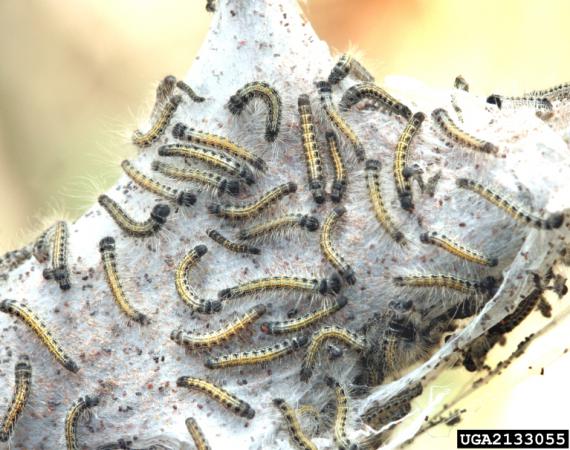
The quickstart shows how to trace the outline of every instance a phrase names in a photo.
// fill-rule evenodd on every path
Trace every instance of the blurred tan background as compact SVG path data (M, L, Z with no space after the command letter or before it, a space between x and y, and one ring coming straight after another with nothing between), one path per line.
M77 217L119 174L118 162L132 151L127 141L136 119L149 110L156 82L168 73L183 77L199 47L211 21L202 0L0 0L0 202L4 211L0 225L0 252L29 240L43 217L55 214ZM436 87L451 86L456 74L463 74L475 93L485 95L495 91L510 94L570 81L570 26L570 3L566 0L471 0L310 0L303 8L321 37L339 52L352 47L362 51L365 61L380 80L387 74L407 74ZM570 373L570 358L562 352L569 344L568 323L547 340L534 344L535 351L468 405L468 413L462 427L570 427L568 413L553 406L554 400L570 403L570 391L564 383ZM455 448L455 434L444 428L416 444L416 448ZM455 390L473 378L455 373L439 379L441 390ZM536 327L545 322L535 317ZM540 375L540 367L546 367L545 375Z

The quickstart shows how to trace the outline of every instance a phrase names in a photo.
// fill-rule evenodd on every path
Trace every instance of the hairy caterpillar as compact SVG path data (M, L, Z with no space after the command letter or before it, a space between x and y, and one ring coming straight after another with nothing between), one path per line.
M213 383L203 379L186 376L182 376L177 379L177 386L198 390L208 395L238 416L252 420L255 416L255 412L248 403L238 398L224 389L218 386Z
M205 98L198 95L196 93L187 83L181 80L180 80L176 83L176 87L177 87L182 91L193 101L197 103L205 102Z
M218 298L223 299L233 299L262 292L268 290L286 289L313 292L323 294L330 292L338 292L340 289L340 280L335 277L330 277L328 281L324 278L320 280L313 278L312 279L299 277L285 276L276 276L272 277L262 278L244 282L233 287L224 289L218 292Z
M297 191L297 185L293 182L289 182L278 186L263 194L260 198L253 202L242 205L234 205L228 204L224 205L217 203L210 203L208 206L208 211L213 214L223 218L235 220L242 220L251 219L257 216L264 210L284 197Z
M28 355L20 355L15 366L15 378L14 391L11 402L6 413L3 418L0 427L0 442L7 442L25 408L30 394L32 377L32 368Z
M181 157L193 159L203 162L215 168L222 170L230 175L242 178L248 185L254 184L255 180L249 168L241 164L235 159L211 150L198 147L192 145L174 144L170 144L159 147L158 153L160 156L173 157Z
M316 217L304 214L287 214L271 220L243 229L238 232L238 239L243 240L256 239L268 236L280 231L297 227L304 228L311 232L317 230L319 226L319 222Z
M410 109L389 94L383 89L375 84L370 82L367 82L355 85L345 91L339 104L339 108L342 110L347 110L363 99L367 98L377 102L388 110L409 120L412 114Z
M69 277L69 272L67 260L68 254L68 242L69 232L67 222L63 221L58 221L55 226L51 240L51 269L44 268L43 275L46 280L53 279L58 282L59 285L62 290L67 290L71 288Z
M439 126L447 137L448 137L459 145L463 145L474 150L489 154L493 153L494 154L498 152L498 147L489 142L477 138L459 128L453 121L445 110L441 108L439 108L432 111L432 118Z
M535 215L525 211L520 207L510 202L506 199L490 189L475 181L464 178L460 178L455 181L458 187L469 190L479 195L489 202L498 207L504 211L516 220L524 224L531 225L538 228L547 229L557 229L564 223L564 215L560 213L554 213L545 218L541 218Z
M505 106L512 108L525 107L533 108L539 111L552 114L553 110L553 105L548 99L536 97L511 97L494 94L487 98L487 103L496 105L500 110Z
M336 402L336 411L334 425L334 441L337 446L337 448L345 450L357 450L357 446L351 443L347 436L346 429L346 425L348 410L348 399L344 387L337 381L329 376L325 376L325 382L330 388L334 389Z
M246 365L264 364L277 359L288 355L307 344L307 336L300 336L267 347L236 353L214 357L208 357L204 365L210 369L215 369Z
M331 211L326 217L322 229L320 239L320 247L325 257L333 266L345 280L349 284L353 284L357 281L352 267L348 264L346 262L342 256L340 256L332 244L331 237L332 230L337 220L345 214L346 210L345 206L338 206Z
M321 308L310 312L302 316L279 322L263 322L260 329L267 334L281 334L295 332L304 329L317 322L335 313L344 307L348 303L348 299L344 295L340 295L330 302L326 302Z
M435 245L452 254L473 263L493 267L498 264L498 259L485 256L479 252L469 248L459 243L443 234L433 231L435 232L423 233L420 236L420 241L423 243Z
M490 292L496 286L496 280L492 277L487 277L480 281L466 280L450 274L431 274L429 275L418 275L400 276L394 277L394 282L401 286L424 287L439 287L452 289L464 293L473 293Z
M105 273L105 276L113 297L118 306L126 315L130 319L143 325L149 323L148 317L135 309L130 303L125 294L118 276L116 264L115 245L115 240L111 237L105 237L100 241L99 246L100 251Z
M106 210L118 226L129 235L137 237L145 237L153 235L161 229L170 213L170 207L165 204L156 204L153 208L148 219L142 222L136 221L127 215L125 211L116 202L106 195L100 195L97 202Z
M179 105L182 101L181 96L175 96L170 98L168 102L163 107L159 114L158 112L158 117L149 130L145 134L138 130L133 133L132 142L136 145L142 148L150 146L153 143L162 135L169 124Z
M202 431L197 422L193 417L190 417L185 420L185 424L189 433L191 436L196 447L196 450L212 450L208 443Z
M325 201L324 188L324 178L320 153L316 139L313 117L309 96L305 94L298 96L298 110L300 122L302 145L307 166L308 182L308 186L316 203L321 204Z
M282 112L282 104L280 96L276 89L271 86L267 83L262 81L255 81L257 82L248 83L238 90L235 94L231 96L227 105L230 112L235 115L239 115L250 101L254 98L258 98L266 104L268 112L267 113L265 138L267 142L274 142L279 132Z
M389 236L395 241L400 243L404 243L404 236L402 232L398 230L384 203L380 183L380 175L381 163L377 160L367 160L365 166L366 172L365 172L368 191L373 210L379 223Z
M294 409L283 399L278 398L273 400L274 405L277 407L283 416L287 424L289 435L291 439L299 450L318 450L316 446L305 434L302 429Z
M80 418L87 410L98 405L99 401L99 397L93 397L85 396L76 401L68 411L65 420L65 435L67 450L79 450L83 447L79 443L77 435L77 429Z
M463 76L459 75L455 78L454 83L454 87L457 89L462 90L466 92L469 92L469 85Z
M348 54L343 54L334 66L329 75L328 82L332 85L337 84L349 75L350 73L356 78L362 81L369 82L373 82L374 78L362 64L352 56Z
M545 98L549 100L557 101L561 101L570 98L570 83L563 83L547 89L542 90L538 90L532 91L524 95L534 97Z
M34 257L38 262L42 263L46 262L49 258L49 245L51 238L53 232L56 225L56 223L43 231L35 241L32 249L32 253Z
M408 211L412 211L414 207L412 196L412 189L408 165L409 155L409 147L413 139L418 133L425 118L425 114L421 112L417 112L412 116L400 137L396 146L396 150L394 160L394 174L397 190L402 208Z
M189 332L185 332L181 330L174 330L171 334L170 338L178 344L187 346L192 349L209 348L218 345L248 327L262 316L266 311L266 307L262 305L256 305L237 318L218 329L204 334L200 334Z
M315 365L317 355L320 348L326 340L333 339L340 341L358 351L361 351L365 349L367 344L365 338L356 334L349 330L335 325L324 326L313 334L303 362L300 377L301 375L301 380L306 382L312 375L313 369Z
M253 154L248 150L238 145L232 141L224 137L199 131L188 127L181 123L177 123L173 128L172 135L177 139L186 141L199 147L205 147L214 148L218 150L226 152L247 162L260 171L265 171L268 167L263 159Z
M198 262L203 255L207 253L208 249L205 245L198 245L188 252L179 264L175 273L175 284L178 295L187 305L195 311L201 313L209 314L220 311L222 307L221 302L217 300L210 300L200 299L193 291L188 282L189 272Z
M338 141L335 134L329 131L330 132L326 132L326 138L330 155L333 162L335 174L331 190L331 199L335 202L339 203L346 189L347 181L347 177L346 168L341 153L340 153Z
M45 325L31 309L24 303L9 299L5 299L0 304L0 311L19 318L32 330L54 357L63 367L73 373L77 373L80 369L77 365L67 354L53 337Z
M256 255L261 253L260 249L246 244L238 243L231 241L225 237L215 229L207 229L206 234L213 240L225 248L233 252L239 253L256 254Z
M129 178L142 188L158 196L166 199L181 206L190 206L194 204L196 200L196 196L192 192L180 191L178 189L168 186L162 184L145 175L133 166L128 160L124 160L120 165Z
M155 160L151 164L152 170L156 171L167 177L181 181L188 181L193 182L214 190L219 197L225 193L236 196L240 193L240 185L238 181L234 180L230 180L223 177L216 173L198 169L184 169Z
M389 423L400 419L406 415L411 411L411 406L410 401L414 398L418 396L424 391L421 383L417 383L405 389L401 392L388 400L385 404L373 406L364 412L362 419L365 423L377 429L381 428Z
M338 131L350 142L354 149L356 156L359 161L364 161L365 157L365 152L364 147L357 135L342 117L332 100L332 92L330 84L324 81L316 82L319 91L321 104L329 120Z

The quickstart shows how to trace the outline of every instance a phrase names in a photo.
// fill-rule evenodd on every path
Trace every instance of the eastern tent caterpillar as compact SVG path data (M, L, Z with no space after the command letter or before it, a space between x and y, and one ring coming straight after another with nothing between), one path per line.
M132 142L141 148L149 146L157 140L164 132L182 100L181 96L175 96L170 98L168 102L163 107L158 116L158 117L149 130L145 134L138 130L133 133Z
M355 85L345 91L339 104L339 108L342 110L347 110L363 99L369 99L377 102L389 111L401 116L408 120L409 120L412 114L410 109L389 94L383 89L375 84L370 82L367 82Z
M27 403L30 394L32 377L32 368L28 355L20 355L15 366L15 377L14 390L11 402L6 413L3 418L0 427L0 442L6 442L10 437Z
M294 409L283 399L278 398L273 400L274 405L278 408L286 421L289 433L291 439L299 450L318 450L316 445L306 436L302 429Z
M411 118L399 138L396 148L394 160L394 175L400 202L402 208L411 212L414 208L412 196L411 174L408 167L409 163L409 148L412 140L418 133L425 118L425 114L421 112L416 112Z
M233 242L228 239L215 229L207 229L206 234L213 240L219 244L223 247L233 252L239 253L254 254L256 255L261 253L260 249L246 244Z
M41 319L24 303L9 299L5 299L0 304L0 311L19 318L31 329L52 354L59 363L65 368L73 373L77 373L80 369L77 365L66 353L53 337Z
M280 96L276 89L271 86L267 83L262 81L247 83L234 94L230 98L227 105L230 112L235 115L241 114L246 105L254 98L258 98L266 104L267 112L265 139L268 142L274 142L279 132L282 112L282 104Z
M329 151L333 164L335 174L331 189L331 199L337 203L341 200L347 185L347 174L346 169L339 147L338 141L335 134L329 131L326 134L326 138Z
M238 398L224 389L218 386L213 383L203 379L186 376L182 376L177 379L177 386L198 390L208 395L238 416L252 420L255 416L255 412L248 403Z
M160 81L156 89L156 97L154 105L150 115L153 121L161 114L161 110L172 95L176 81L176 77L172 75L167 75Z
M287 214L272 220L265 222L243 229L238 232L238 239L242 240L257 239L273 235L276 233L296 227L304 228L312 232L318 229L319 225L319 221L316 217L304 214Z
M112 296L119 307L126 315L130 319L141 324L145 325L149 323L147 316L136 310L130 303L125 294L118 276L116 264L115 245L115 240L111 237L105 237L100 241L99 246L107 283L111 291Z
M69 271L67 259L68 255L68 242L69 232L67 222L63 221L58 221L55 226L51 240L51 269L46 268L43 272L44 279L53 279L58 282L59 285L62 290L66 290L70 289Z
M387 402L382 405L376 405L366 410L361 418L367 424L377 429L381 428L389 423L400 419L406 415L411 411L411 406L410 401L414 398L418 396L424 391L421 383L417 383L405 389L395 396L387 400Z
M522 107L533 108L539 111L549 113L553 113L553 105L548 99L536 97L511 97L494 94L487 98L487 103L496 105L500 110L505 106L511 108L517 108Z
M364 161L365 157L365 152L364 147L360 140L356 134L340 114L332 100L332 92L330 84L327 82L321 81L316 83L320 96L321 104L329 120L333 125L350 143L353 147L357 158L360 161Z
M80 418L87 410L98 405L99 401L98 397L93 397L85 396L76 401L68 411L65 420L65 435L67 450L79 450L84 447L80 445L77 435L77 429Z
M195 266L203 255L207 253L208 249L205 245L197 245L187 253L178 266L175 275L175 284L177 292L181 299L191 308L195 311L201 313L209 314L220 311L222 307L221 302L217 300L211 300L201 299L195 294L188 281L190 269Z
M213 190L219 196L225 193L232 195L238 195L240 191L240 185L238 181L225 178L216 173L198 169L184 169L155 160L151 164L152 170L156 171L167 177L181 181L190 181L201 185Z
M51 240L51 237L55 227L55 224L43 231L34 243L32 253L35 258L38 262L42 263L46 262L49 258L49 244Z
M182 91L193 101L197 103L205 102L205 98L198 95L196 93L187 83L181 80L180 80L176 83L176 87L177 87Z
M192 145L174 144L169 144L160 147L157 153L161 156L172 157L181 157L193 159L203 162L213 167L223 171L230 175L242 178L248 185L254 184L255 180L251 171L247 166L243 165L233 158L227 156L212 150L198 147Z
M322 204L325 200L324 189L324 178L321 158L316 139L315 131L312 112L309 96L305 94L298 96L298 111L300 119L301 136L305 159L307 165L308 185L314 199L317 204Z
M352 56L346 53L341 56L329 74L328 81L331 85L337 84L350 74L352 74L356 79L367 82L373 82L374 78L362 64Z
M164 204L156 204L153 208L148 219L142 222L137 221L128 216L126 212L119 206L119 204L106 195L100 195L98 199L99 204L104 208L119 227L128 234L135 237L145 237L153 235L161 229L170 213L170 209L168 205Z
M189 433L190 434L195 445L197 450L212 450L202 431L196 420L192 417L190 417L185 420L185 424Z
M445 135L457 144L465 146L474 150L489 154L496 154L498 150L497 146L489 142L477 138L459 128L453 121L445 109L439 108L432 111L432 117L442 130Z
M352 268L336 250L332 244L331 236L332 230L338 219L344 215L346 211L345 206L338 206L331 211L326 217L322 227L320 239L320 247L325 257L333 266L345 280L349 284L353 285L356 281L356 277Z
M145 175L133 166L131 162L125 159L120 165L129 178L142 188L158 196L166 199L181 206L190 206L194 204L196 200L196 196L192 192L180 191L178 189L168 186L162 184Z
M330 339L334 339L347 345L358 351L361 351L365 349L367 344L365 338L356 334L349 330L335 325L323 326L313 334L303 362L300 376L302 381L307 381L312 375L318 352L323 343Z
M462 75L459 75L455 78L454 83L454 87L459 90L462 90L466 92L469 92L469 85Z
M561 101L570 98L570 83L563 83L548 89L532 91L524 95L535 97L544 98L549 100L556 101Z
M344 387L340 383L329 376L325 376L325 382L330 388L334 389L336 402L336 411L334 423L334 441L338 449L347 450L357 450L357 446L351 443L346 432L346 426L348 411L348 398Z
M432 274L428 275L416 275L400 276L394 277L394 282L400 286L423 287L439 287L452 289L467 294L489 292L495 287L496 281L493 277L487 277L480 281L468 280L449 274Z
M265 333L274 335L295 332L304 329L317 322L335 313L341 309L347 304L348 300L343 294L331 300L324 303L322 307L301 316L280 322L263 322L260 329Z
M205 333L201 334L190 332L186 332L182 330L174 330L171 334L171 339L180 345L185 345L192 349L209 348L220 344L238 333L248 327L262 316L266 311L266 307L262 305L256 305L248 310L242 315L218 329Z
M380 183L380 175L381 163L377 160L366 160L366 181L370 200L372 204L372 208L379 223L390 237L395 241L400 243L404 243L404 236L402 232L398 230L392 218L388 212L382 196L382 193Z
M207 358L205 365L208 369L217 369L237 366L261 364L265 364L288 355L307 344L307 336L300 336L271 345L267 347L236 353Z
M460 178L455 181L458 187L469 190L481 196L486 200L504 211L516 220L524 224L531 225L537 228L548 229L557 229L564 223L564 215L561 213L552 213L546 218L541 218L531 213L525 211L520 207L512 203L490 189L475 181L464 178Z
M433 231L420 234L420 241L423 243L435 245L452 254L473 263L493 267L498 264L498 259L486 256L452 239L441 233Z
M247 162L260 171L265 171L267 168L265 161L260 157L253 154L248 150L238 145L232 141L224 137L213 134L202 132L188 127L181 123L177 123L174 127L172 132L173 136L177 139L186 141L199 147L205 147L214 148L226 152Z
M293 182L289 182L278 186L268 191L255 201L241 205L236 205L228 204L224 205L217 203L210 203L208 206L208 211L216 216L233 220L242 220L251 219L257 216L264 210L284 197L297 191L297 185Z

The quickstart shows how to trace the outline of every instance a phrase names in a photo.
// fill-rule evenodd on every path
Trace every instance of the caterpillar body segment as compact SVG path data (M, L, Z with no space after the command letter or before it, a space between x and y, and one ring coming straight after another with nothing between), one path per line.
M194 204L196 200L196 196L192 192L182 191L172 187L164 185L147 176L134 167L130 161L124 160L120 165L129 178L143 189L148 191L160 197L162 197L180 206L190 206Z
M290 438L293 442L296 448L300 450L318 450L317 447L303 431L294 409L283 399L278 398L273 400L274 405L279 409L286 422Z
M357 135L343 118L337 108L333 103L331 85L327 82L321 81L316 83L319 91L321 104L329 120L333 125L350 143L354 149L356 157L360 161L365 161L365 150L363 145ZM327 132L327 140L330 150L330 142ZM335 174L336 172L336 161L335 164ZM336 146L338 149L338 142Z
M78 434L78 427L79 421L83 414L91 408L97 406L99 403L99 397L93 397L85 396L76 401L68 411L65 420L65 435L67 450L79 450L84 447L79 443Z
M325 201L324 186L324 179L322 163L316 137L313 116L309 96L305 94L298 96L298 110L300 121L300 125L303 150L307 167L308 181L308 186L316 203L321 204Z
M425 114L421 112L417 112L412 116L400 137L396 146L396 150L394 160L394 167L393 167L396 186L400 202L402 208L408 211L413 211L414 207L412 196L412 189L411 180L407 169L409 165L409 148L412 141L419 131L425 118Z
M347 329L334 325L329 326L324 326L313 334L302 365L301 374L301 380L306 382L312 375L313 369L315 365L318 352L322 345L328 340L333 339L339 341L360 352L366 349L367 343L365 338Z
M211 314L220 311L222 307L221 302L217 300L202 299L198 297L191 287L188 280L190 271L199 261L203 255L207 253L208 249L205 245L198 245L188 252L179 264L175 273L175 287L180 298L192 309L197 312L205 314Z
M230 175L241 178L246 184L251 185L256 182L251 171L247 166L243 165L233 158L212 150L191 145L179 144L169 144L160 147L158 151L159 156L172 157L182 157L203 162L214 168L221 170Z
M226 238L221 233L214 229L209 229L205 232L210 238L219 244L223 247L233 252L238 253L254 254L256 255L261 253L260 249L246 244L233 242Z
M213 383L203 379L186 376L182 376L177 379L177 386L200 391L208 395L221 404L226 408L238 416L252 420L255 415L255 411L249 404L222 388Z
M123 313L130 319L144 325L149 323L148 317L134 308L126 296L119 278L116 265L115 242L114 238L110 237L105 237L99 242L99 247L104 268L106 280L115 301Z
M227 105L231 113L235 115L241 114L246 105L254 98L258 98L265 103L267 110L266 129L265 136L266 142L273 142L277 137L280 128L282 112L282 105L281 98L277 90L264 81L257 81L256 82L248 83L238 90L235 94L231 96Z
M275 335L294 332L302 330L335 313L344 307L348 303L348 299L343 295L339 295L333 300L324 304L321 308L298 317L279 322L263 322L260 329L265 333Z
M218 345L250 326L266 312L266 307L261 304L251 308L242 315L218 329L202 334L187 332L180 330L174 330L171 334L171 339L180 345L184 345L192 349L210 348Z
M348 54L342 54L328 76L328 82L332 85L338 84L340 82L350 74L356 79L367 82L374 82L374 78L362 64L352 56Z
M210 203L208 206L208 211L216 216L232 220L244 220L251 219L256 217L267 208L283 198L297 191L297 185L293 182L289 182L278 186L265 193L254 202L241 205L235 205L229 204L223 205L219 203Z
M439 108L432 111L431 115L433 119L438 125L446 136L456 143L480 152L490 154L496 154L498 150L497 146L489 142L479 139L464 131L455 124L445 109Z
M363 99L368 99L377 102L387 110L408 120L411 118L412 114L410 109L385 91L385 90L373 83L369 82L359 84L355 85L345 91L339 104L339 108L342 110L348 110Z
M265 364L288 355L305 346L308 340L306 336L300 336L274 344L270 346L247 351L214 357L208 357L204 365L209 369L217 369L237 366L261 364Z
M167 177L177 180L182 181L194 182L210 189L219 196L226 194L237 196L240 192L240 184L238 181L225 178L216 173L198 169L187 169L181 168L155 160L151 165L152 170L156 171Z
M254 240L269 236L279 232L297 227L304 228L311 232L316 231L319 227L319 222L316 217L304 214L287 214L271 220L239 230L237 237L241 240Z
M325 381L328 386L334 390L336 402L336 410L334 424L334 441L337 446L337 448L347 450L357 450L357 446L349 440L346 431L346 425L348 413L348 397L344 387L337 381L330 376L326 376Z
M336 277L330 277L328 280L324 278L320 280L313 278L312 279L300 277L286 276L276 276L274 277L262 278L244 282L233 287L224 289L218 292L218 298L222 300L239 298L245 296L260 293L269 290L295 290L323 294L333 292L337 293L340 289L340 280Z
M39 339L61 365L66 369L73 373L77 373L80 369L77 365L67 354L59 344L53 337L51 333L41 319L24 303L9 299L5 299L0 304L0 311L9 314L22 320Z
M347 186L347 171L339 148L339 144L335 134L331 132L326 132L326 138L329 151L333 164L335 174L331 190L331 199L336 203L340 202Z
M175 138L189 143L198 147L212 148L227 153L243 160L262 172L266 171L267 166L264 160L243 147L224 137L213 134L207 133L190 128L180 122L173 127L172 134Z
M4 416L0 424L0 442L7 442L17 424L18 420L21 416L27 404L31 389L32 383L32 368L28 355L20 355L15 366L15 378L14 389L12 399Z
M381 163L377 160L367 160L365 166L365 173L367 188L373 211L378 222L389 236L397 243L404 243L404 235L397 227L392 217L388 211L385 203L383 197L380 184L380 175Z
M420 234L420 240L422 243L431 244L439 247L446 251L467 261L486 266L495 267L498 263L498 259L496 258L486 256L479 252L470 248L443 234L433 231L435 232L428 232Z
M149 130L145 133L138 130L133 133L132 142L139 147L143 148L149 146L155 142L159 137L163 135L165 130L168 126L178 107L182 100L181 96L172 96L164 105L161 111L157 113L157 118Z
M154 206L149 218L142 222L137 221L133 219L123 210L119 204L106 195L100 195L97 202L104 208L119 227L128 234L135 237L148 237L158 232L166 222L167 218L170 213L170 207L166 204L158 204Z
M185 82L181 80L180 80L176 82L176 87L186 94L193 102L200 103L205 101L205 98L200 96Z
M430 275L416 275L400 276L394 277L394 282L400 286L423 287L438 287L452 289L466 294L481 293L492 293L496 286L496 279L490 276L480 281L468 280L449 274L434 274Z
M337 251L332 244L331 236L332 230L338 219L344 215L346 211L345 206L340 206L333 209L326 217L322 227L320 242L321 249L325 257L344 279L350 285L355 284L356 278L352 268Z
M191 436L196 447L196 450L212 450L202 431L200 427L194 418L190 417L185 420L185 424L189 433Z
M521 207L511 202L497 193L477 182L466 178L460 178L456 180L456 185L461 188L469 190L479 195L486 200L504 211L516 220L524 224L547 230L560 228L564 221L564 215L561 213L554 213L545 218L538 217L536 215L526 211Z

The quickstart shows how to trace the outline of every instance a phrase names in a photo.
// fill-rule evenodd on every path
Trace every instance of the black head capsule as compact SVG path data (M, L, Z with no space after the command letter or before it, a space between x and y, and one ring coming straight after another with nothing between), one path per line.
M100 241L99 246L100 252L107 251L114 251L115 249L115 239L112 237L105 237Z
M554 213L549 216L546 220L546 228L549 229L557 229L561 227L564 222L564 214L560 213Z
M328 281L328 292L334 293L337 294L340 292L342 285L342 281L340 277L336 273L331 275L330 274Z
M234 94L230 98L227 105L229 110L232 114L240 114L242 111L245 105L245 103L242 96Z
M166 220L170 213L170 207L166 204L159 204L155 205L150 215L156 222L162 225L166 222Z
M486 99L486 102L490 104L495 105L500 109L502 108L502 101L501 96L493 94Z
M172 134L174 138L178 139L182 139L184 136L186 132L187 128L187 126L182 123L178 122L180 123L176 123L172 130Z
M300 226L305 227L308 231L312 232L317 230L319 227L319 222L317 218L313 216L305 215L304 214L301 218L300 223L299 221Z
M331 93L332 91L331 84L327 81L322 80L316 82L315 85L319 92L320 93Z

